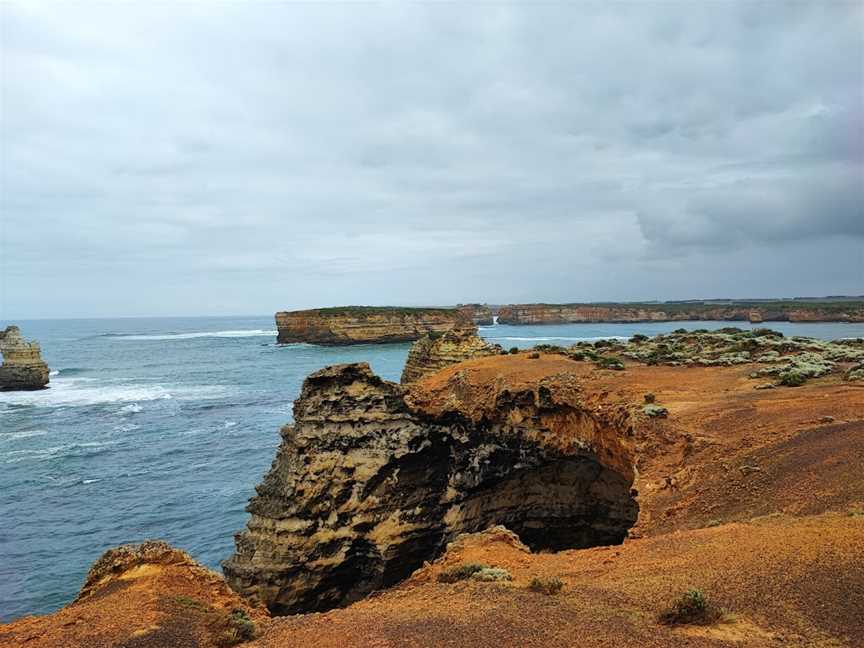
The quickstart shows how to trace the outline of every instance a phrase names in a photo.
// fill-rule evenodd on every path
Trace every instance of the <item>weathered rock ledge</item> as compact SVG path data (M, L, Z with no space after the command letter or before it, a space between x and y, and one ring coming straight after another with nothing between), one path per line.
M631 488L634 475L629 409L583 404L579 381L571 375L555 375L525 386L487 385L478 399L493 406L477 408L458 371L443 391L455 397L441 402L418 386L417 392L378 378L365 363L329 367L309 376L294 406L295 423L282 429L282 442L273 465L246 509L252 514L246 529L236 536L236 553L222 564L227 580L236 591L262 601L277 615L343 606L405 578L425 561L435 557L455 536L503 523L533 549L560 549L620 543L638 515Z
M3 356L3 363L0 367L0 390L34 390L46 387L49 381L49 369L46 363L42 360L40 347L38 343L25 341L17 326L9 326L4 331L0 331L0 350Z
M491 344L479 337L475 326L468 324L455 327L442 334L430 333L417 340L410 349L401 378L401 384L410 383L450 365L474 358L499 354L504 351L500 346Z
M281 344L302 342L323 345L342 345L415 341L428 332L442 333L456 325L469 321L465 312L456 309L348 306L276 313L277 342Z

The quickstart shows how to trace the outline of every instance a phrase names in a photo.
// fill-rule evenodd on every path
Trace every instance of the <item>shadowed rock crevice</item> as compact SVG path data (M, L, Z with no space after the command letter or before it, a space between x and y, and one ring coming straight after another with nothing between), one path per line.
M246 508L252 514L246 529L236 536L236 553L222 565L228 582L237 591L261 600L276 614L319 611L342 606L403 580L426 561L433 559L459 534L504 524L533 549L567 549L622 542L639 509L630 493L634 473L626 433L626 420L616 413L583 410L574 385L553 383L533 389L502 390L494 394L495 409L476 418L455 399L441 412L405 387L379 379L365 364L331 366L308 377L295 406L295 423L282 429L283 441L271 469ZM461 398L473 399L469 391L461 390Z

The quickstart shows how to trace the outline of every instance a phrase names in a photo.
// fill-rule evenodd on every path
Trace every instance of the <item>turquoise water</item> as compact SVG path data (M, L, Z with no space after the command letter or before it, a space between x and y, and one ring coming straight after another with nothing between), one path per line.
M50 390L0 394L0 621L53 610L72 600L92 562L109 546L151 538L162 538L190 552L196 559L213 568L233 550L233 534L246 523L245 505L275 455L280 426L291 420L291 405L308 373L332 363L366 361L384 378L398 380L410 345L404 344L327 348L304 345L276 346L272 316L260 317L16 321L26 338L39 340L52 374ZM719 322L481 327L481 334L505 347L529 347L537 343L570 344L580 339L660 333L678 328L718 328L729 324ZM831 338L864 336L864 324L769 324L787 334Z

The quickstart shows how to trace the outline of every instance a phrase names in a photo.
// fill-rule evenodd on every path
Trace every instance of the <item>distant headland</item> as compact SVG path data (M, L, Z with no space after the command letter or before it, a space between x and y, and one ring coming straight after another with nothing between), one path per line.
M540 303L502 305L462 304L452 307L349 306L279 312L275 314L279 344L302 342L330 346L414 341L430 333L442 333L457 325L472 323L476 325L506 324L517 325L584 323L625 323L679 321L747 321L755 323L776 321L793 322L864 322L864 296L780 299L729 300L722 299L657 302L607 302L558 304Z

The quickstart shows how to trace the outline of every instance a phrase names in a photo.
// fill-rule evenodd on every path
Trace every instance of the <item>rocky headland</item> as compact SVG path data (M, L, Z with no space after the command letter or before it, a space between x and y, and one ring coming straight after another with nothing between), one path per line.
M503 306L498 311L498 323L515 325L605 322L614 323L664 321L738 321L764 322L775 321L804 322L864 322L864 301L817 302L778 301L763 303L693 304L689 303L603 304L523 304Z
M499 345L491 344L479 337L475 326L465 324L451 329L442 334L428 333L414 343L409 352L401 377L401 384L413 382L425 376L436 372L444 367L477 357L500 354L504 351Z
M247 508L252 515L246 530L236 537L237 553L222 565L232 588L265 603L271 611L281 614L323 610L344 605L403 580L461 533L479 531L503 522L534 549L563 549L621 542L636 519L637 506L629 490L634 477L629 417L627 410L594 408L582 404L580 384L564 374L536 384L494 385L481 415L474 408L480 404L459 375L442 389L448 394L461 394L465 401L442 398L438 392L412 392L376 377L365 364L332 366L308 376L294 408L295 423L282 429L282 442L275 463Z
M457 309L350 306L276 313L277 342L281 344L301 342L322 345L342 345L414 341L427 333L434 332L442 333L454 326L468 321L466 313Z
M42 358L39 344L35 342L28 342L22 337L18 326L8 326L4 331L0 331L0 351L3 357L3 362L0 366L0 390L33 390L45 388L49 381L49 368Z
M488 305L482 304L461 304L456 307L461 311L468 320L479 326L493 325L494 321L493 311Z
M575 636L583 646L749 646L852 647L864 644L864 627L858 603L864 595L864 382L860 378L864 340L827 342L731 328L717 332L685 332L476 357L440 368L403 386L380 379L364 364L331 366L308 376L271 468L249 504L250 518L223 570L232 589L171 547L110 552L94 566L78 601L53 614L0 626L0 646L181 646L220 647L230 645L382 648L400 646L571 647Z

